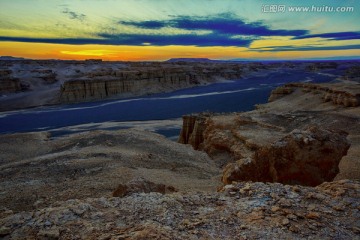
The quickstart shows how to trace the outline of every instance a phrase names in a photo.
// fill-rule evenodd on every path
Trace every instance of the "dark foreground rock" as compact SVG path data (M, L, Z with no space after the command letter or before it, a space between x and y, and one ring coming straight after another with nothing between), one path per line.
M336 182L324 183L315 188L277 184L272 184L244 182L225 186L220 193L209 193L175 194L163 195L159 193L135 194L122 198L89 198L85 200L71 200L63 202L57 202L50 207L33 211L13 214L9 211L2 211L0 223L4 239L358 239L360 232L360 183L356 181L343 180Z

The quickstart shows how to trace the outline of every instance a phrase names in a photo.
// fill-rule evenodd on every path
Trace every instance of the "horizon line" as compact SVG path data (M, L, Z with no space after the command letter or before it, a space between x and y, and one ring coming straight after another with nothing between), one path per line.
M215 59L203 57L179 57L171 58L164 60L120 60L122 59L116 60L105 60L101 58L95 58L73 59L67 59L45 58L29 58L14 56L0 56L0 60L5 61L12 61L10 60L17 61L25 60L42 61L79 61L77 62L85 61L89 61L94 60L92 61L111 62L164 62L172 60L179 60L179 63L183 59L184 61L189 60L196 60L196 59L205 61L222 62L230 61L237 62L247 62L270 61L310 61L343 61L356 60L360 60L360 56L341 56L337 57L319 58L297 58L299 59L292 58L272 59L268 58L264 59L258 58L257 59L251 58L243 58L221 59ZM9 57L11 59L5 59Z

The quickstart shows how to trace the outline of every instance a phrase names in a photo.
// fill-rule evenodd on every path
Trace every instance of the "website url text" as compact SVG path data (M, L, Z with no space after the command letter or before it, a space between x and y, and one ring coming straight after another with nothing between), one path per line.
M354 12L354 7L350 6L342 6L338 7L322 5L323 6L314 6L316 5L308 6L296 6L276 5L262 5L262 12L265 13L275 13L296 12L319 12L317 13L323 12L336 13Z

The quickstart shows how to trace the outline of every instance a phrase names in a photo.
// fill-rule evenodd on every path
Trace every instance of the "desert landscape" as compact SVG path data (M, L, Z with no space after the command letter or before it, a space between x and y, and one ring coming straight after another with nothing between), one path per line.
M43 1L33 0L0 0L0 240L209 240L296 239L347 240L360 238L360 1L306 0L263 1L245 0L228 1L218 0L120 0Z
M124 98L138 94L152 94L231 80L242 81L253 76L265 77L282 69L300 69L319 74L337 74L332 82L320 83L303 82L286 84L272 89L267 103L256 105L253 111L225 113L204 112L185 115L179 120L161 121L157 124L181 124L177 142L143 128L141 122L116 130L92 128L55 137L50 132L42 131L2 134L0 138L1 182L1 236L5 239L175 239L214 239L232 236L242 239L265 238L301 238L347 239L359 237L360 231L359 219L360 175L359 163L360 147L360 91L358 62L322 62L236 63L182 60L159 63L143 63L57 62L12 60L0 62L3 68L2 89L4 104L11 99L22 99L22 94L27 95L23 104L5 105L13 112L20 108L24 108L53 104L62 105L71 103ZM58 77L62 71L80 66L87 69L83 75L91 78L76 80ZM30 69L34 66L37 70L33 77L20 79L14 69ZM41 77L39 66L58 69L45 71L56 76L50 84ZM51 102L36 101L43 92L53 92ZM116 75L116 70L109 70L109 64L127 72L138 72L134 75ZM123 122L106 123L113 128ZM165 71L156 73L154 64ZM138 75L139 79L129 80Z

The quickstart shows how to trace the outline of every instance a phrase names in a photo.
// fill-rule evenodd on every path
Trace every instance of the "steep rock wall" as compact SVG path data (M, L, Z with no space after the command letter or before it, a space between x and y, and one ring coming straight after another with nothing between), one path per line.
M87 76L90 79L66 81L61 87L61 94L60 101L66 103L86 101L108 98L114 96L123 96L125 97L163 92L190 87L206 82L216 81L217 78L230 79L237 79L241 77L241 72L232 72L226 71L222 72L218 72L218 70L210 71L184 71L180 69L141 71L123 71L119 70L115 71L111 69L103 69L97 71L88 73Z
M286 184L297 184L311 186L315 186L327 181L331 181L339 172L339 161L346 155L350 145L346 138L347 134L342 131L325 129L318 126L305 125L304 129L295 129L289 133L285 130L273 125L260 122L238 115L224 117L220 116L185 116L179 142L192 145L194 149L205 151L220 167L224 167L222 180L224 184L230 184L234 181L247 181L278 182Z
M189 116L183 116L183 124L181 132L179 137L178 142L184 144L188 144L192 145L195 150L199 149L200 145L203 141L203 132L207 126L205 122L206 120L206 116L204 115L191 115Z
M182 76L167 76L164 78L155 78L132 80L126 80L122 79L118 80L78 80L65 82L61 88L61 102L77 102L98 99L102 99L113 96L122 94L126 95L134 94L139 95L149 93L161 92L167 89L175 88L174 89L185 87L190 85L190 79L184 75Z
M289 134L270 145L263 147L256 151L252 158L245 159L241 159L237 162L228 164L225 168L222 180L226 185L234 181L251 181L278 182L292 185L297 184L311 186L316 186L326 181L332 181L339 172L338 166L341 159L347 152L350 146L346 138L347 134L313 126L303 130L296 129Z

